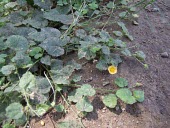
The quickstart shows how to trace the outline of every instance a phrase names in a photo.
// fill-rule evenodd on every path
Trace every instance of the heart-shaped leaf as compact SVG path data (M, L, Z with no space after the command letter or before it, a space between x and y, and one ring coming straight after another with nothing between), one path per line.
M41 28L41 31L39 32L33 32L29 34L29 38L30 38L38 42L41 42L48 38L52 37L59 38L61 35L61 33L58 29L49 27L44 27L46 28Z
M52 37L47 39L38 46L40 46L45 50L49 53L47 54L49 54L56 57L60 56L64 54L64 49L60 46L64 46L66 43L58 38Z
M92 112L93 111L93 107L89 101L87 97L83 97L82 99L77 102L76 106L79 111Z
M78 93L83 96L91 96L95 95L95 91L96 92L94 88L92 88L92 86L88 84L84 84L81 86L82 87L77 89L77 93Z
M116 78L115 80L115 84L120 87L124 87L128 85L128 81L126 79L122 78Z
M45 12L44 14L44 18L50 20L51 21L55 21L60 22L64 24L72 24L73 20L73 16L71 15L60 14L57 9L52 9L50 10Z
M42 57L40 61L42 61L40 62L46 65L49 65L50 67L51 63L51 57L49 55L45 55L47 56Z
M143 51L136 51L134 55L136 55L134 56L140 60L144 61L146 57L146 56Z
M133 95L137 101L142 102L144 101L144 91L136 90L134 90L133 93Z
M11 74L15 69L15 66L11 64L12 65L6 65L1 68L1 72L5 75L7 76Z
M52 2L49 0L34 0L34 4L37 5L43 9L50 9L52 6Z
M132 92L128 89L127 88L124 88L117 90L116 94L117 96L118 97L123 101L128 104L134 104L136 101L134 97L132 96Z
M103 102L107 107L111 108L115 108L115 107L117 104L117 97L113 94L109 94L105 96L104 95Z
M24 51L28 50L29 46L29 43L25 37L18 35L13 35L9 37L8 37L6 42L9 48L14 50L17 51Z
M29 54L25 54L24 52L20 51L19 50L13 58L12 57L12 62L15 62L17 66L23 68L31 66L29 65L32 64L31 58L27 55Z
M15 103L11 103L6 109L6 116L10 119L20 119L24 114L23 110L23 106L19 103L13 102Z
M29 92L33 92L31 91L35 90L36 84L36 79L34 75L30 72L26 72L25 75L24 73L19 82L19 87L23 90Z
M53 107L55 108L57 112L63 112L64 108L65 107L61 104L57 105Z
M43 77L37 77L36 80L36 85L38 89L37 92L41 94L45 94L49 92L51 88L51 87L47 79Z

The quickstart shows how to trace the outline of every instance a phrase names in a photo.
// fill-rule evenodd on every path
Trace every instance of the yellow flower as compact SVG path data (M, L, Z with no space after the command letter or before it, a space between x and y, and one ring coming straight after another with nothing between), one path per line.
M109 73L112 74L116 74L117 72L117 67L116 67L112 65L113 66L109 66L108 69Z

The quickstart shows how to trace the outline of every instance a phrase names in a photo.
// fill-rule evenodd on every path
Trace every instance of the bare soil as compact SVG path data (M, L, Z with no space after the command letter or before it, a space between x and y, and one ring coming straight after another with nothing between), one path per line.
M80 73L83 77L82 78L82 82L88 83L97 88L110 89L114 89L115 87L113 83L114 79L118 77L122 77L126 78L129 82L130 87L136 84L137 82L143 85L139 88L145 91L145 100L143 103L139 103L132 105L126 105L120 102L120 106L115 109L109 109L104 106L101 100L103 93L99 91L96 96L91 99L94 107L94 111L88 114L82 121L86 128L147 128L170 128L170 1L168 0L158 0L157 2L140 13L140 16L138 20L139 25L135 26L130 23L128 27L130 32L134 38L134 42L129 42L129 46L139 45L135 50L142 50L147 55L146 62L150 67L146 70L139 62L133 59L128 58L124 58L123 62L118 68L118 73L115 75L111 75L107 72L100 72L95 68L95 64L91 63L87 63L83 68ZM45 127L40 125L40 119L32 119L31 124L30 122L32 128L53 128L57 122L61 121L65 121L76 120L76 116L71 110L64 116L60 113L51 112L45 115L42 119L45 123ZM169 54L168 58L161 57L161 53L166 52ZM106 29L111 32L115 29L111 26L107 26ZM110 84L103 86L103 82L106 82L107 80ZM155 7L158 11L154 10ZM73 105L73 109L75 109Z

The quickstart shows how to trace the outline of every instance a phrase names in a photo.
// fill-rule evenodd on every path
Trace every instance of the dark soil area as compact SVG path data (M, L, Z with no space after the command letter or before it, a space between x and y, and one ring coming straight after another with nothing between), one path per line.
M115 75L111 75L107 72L101 72L95 68L95 64L91 63L87 63L83 68L83 69L80 73L82 76L82 82L89 83L95 88L112 89L116 88L113 83L115 78L120 77L126 78L129 82L130 87L136 84L137 82L142 84L140 89L145 91L145 100L143 103L139 103L132 105L127 105L120 103L121 108L117 107L116 109L110 110L104 106L101 100L103 92L98 92L98 94L92 99L92 103L94 107L94 111L88 114L82 122L88 128L149 128L170 128L170 0L159 0L151 6L141 12L138 21L140 25L135 25L129 24L128 28L131 34L134 38L134 42L129 42L129 47L136 45L138 45L138 50L142 50L147 55L146 62L150 67L146 70L139 62L133 59L128 58L124 58L123 62L118 68L118 73ZM58 121L63 121L76 120L76 115L70 111L64 116L58 113L51 112L44 117L45 126L41 126L39 120L32 120L31 123L32 128L53 128ZM107 26L106 29L111 32L115 29L111 26ZM103 82L109 82L110 84L103 86Z

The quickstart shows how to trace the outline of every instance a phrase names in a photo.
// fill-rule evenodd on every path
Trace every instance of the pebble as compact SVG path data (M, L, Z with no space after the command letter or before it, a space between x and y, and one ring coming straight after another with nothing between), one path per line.
M152 12L159 12L161 10L158 8L154 8L153 7Z
M104 83L103 81L103 86L106 86L110 84L110 82L106 81Z
M164 52L160 54L162 58L168 58L169 56L170 55L166 52Z
M131 22L134 24L132 25L138 25L140 24L136 21Z
M40 122L42 126L45 126L45 122L41 120L41 122Z
M122 108L122 111L125 111L125 108Z

